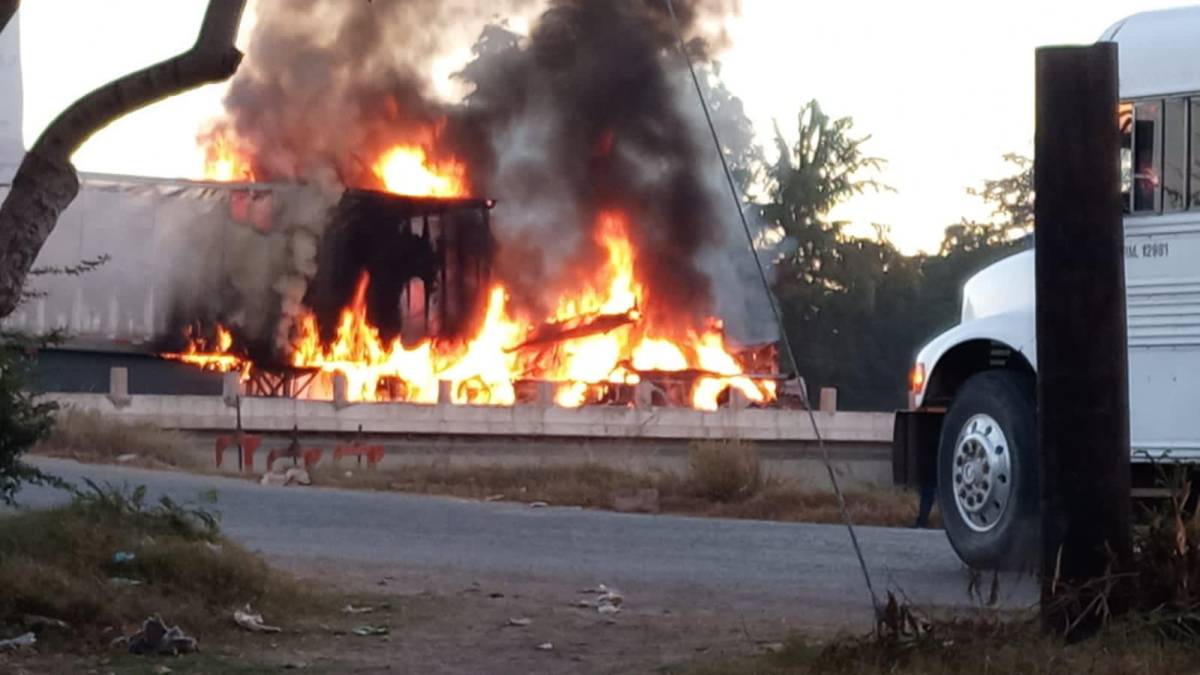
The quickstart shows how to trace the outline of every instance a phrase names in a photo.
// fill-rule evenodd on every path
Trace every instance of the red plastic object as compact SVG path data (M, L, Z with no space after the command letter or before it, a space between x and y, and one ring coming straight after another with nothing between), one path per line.
M354 456L360 465L364 456L367 460L367 464L368 468L372 469L376 468L378 464L384 456L384 447L381 445L367 445L347 444L337 446L334 451L333 460L335 464L343 457L350 456Z
M248 472L253 472L253 459L256 451L261 444L261 437L255 435L238 432L236 433L217 437L215 444L215 460L217 468L222 466L225 451L231 448L236 449L240 443L242 451L239 455L239 471Z

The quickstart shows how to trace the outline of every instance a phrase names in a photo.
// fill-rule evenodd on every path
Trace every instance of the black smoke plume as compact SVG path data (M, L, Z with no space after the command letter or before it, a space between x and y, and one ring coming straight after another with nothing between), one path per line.
M227 115L213 130L230 135L250 157L257 180L334 178L348 186L380 188L370 168L378 153L396 143L419 143L431 148L434 160L451 157L466 163L472 193L498 200L492 224L500 246L495 268L518 302L538 317L575 278L579 267L595 267L604 259L592 236L602 213L623 212L638 253L637 272L648 288L647 316L668 324L686 317L692 325L713 312L713 282L698 261L722 241L721 222L728 220L728 197L713 189L714 151L687 106L697 106L664 4L659 0L513 0L497 3L446 2L437 0L260 0L247 58L232 83L225 103ZM737 10L736 0L674 0L691 56L703 61L716 40L704 33L705 17L720 18ZM464 43L477 34L473 60L456 76L467 92L461 100L445 101L430 84L430 65L453 45ZM526 37L506 29L496 13L539 11Z

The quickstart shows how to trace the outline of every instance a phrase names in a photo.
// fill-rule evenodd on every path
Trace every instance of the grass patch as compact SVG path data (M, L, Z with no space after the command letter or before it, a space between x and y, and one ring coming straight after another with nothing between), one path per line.
M142 487L131 492L92 485L67 507L0 516L0 626L20 627L31 614L65 621L71 626L72 644L103 646L116 635L128 633L149 615L158 615L192 635L218 629L233 630L232 611L249 602L270 620L296 619L324 606L322 599L219 534L215 517L202 507L178 504L167 499L148 505ZM130 560L116 559L117 552L133 554Z
M693 445L689 452L687 478L688 486L697 497L716 502L726 503L750 498L759 492L764 482L759 453L756 447L748 443L736 441L705 441Z
M181 432L163 429L148 423L127 422L104 416L97 412L64 408L56 413L54 426L49 436L34 448L35 453L95 463L117 463L120 456L135 455L127 464L148 467L174 467L188 469L199 469L187 451L187 437Z
M458 464L442 460L425 463L414 463L403 468L372 471L355 471L348 478L342 470L319 465L313 472L314 484L353 488L360 488L452 496L479 500L502 497L506 500L528 502L541 501L558 505L575 505L590 508L611 508L613 493L620 489L657 487L663 476L636 473L604 465L588 463L573 464L519 465L491 464Z
M839 524L843 522L836 498L831 492L804 488L794 481L783 479L768 479L765 485L752 496L738 501L726 502L707 500L686 492L664 495L661 501L663 511L675 513L713 517L833 524ZM916 519L917 509L916 499L912 494L898 488L882 487L868 488L856 487L845 491L846 506L854 523L859 525L895 527L910 527Z
M1200 645L1190 642L1167 640L1135 623L1115 623L1090 640L1067 646L1060 638L1043 634L1034 621L1008 622L975 619L939 623L925 636L918 638L841 637L823 642L798 636L784 642L778 652L714 663L698 663L666 670L680 675L787 674L868 674L901 673L917 675L947 675L966 672L1053 675L1064 673L1089 673L1095 675L1123 675L1133 673L1193 672L1200 653Z
M446 460L410 464L400 468L350 472L324 464L312 472L315 485L441 495L481 500L495 499L612 510L615 495L641 489L657 489L659 511L688 515L797 522L841 523L841 517L833 493L804 487L795 481L771 477L763 470L756 447L749 443L717 442L698 444L690 450L688 471L682 475L667 471L636 471L595 463L551 463L535 465L456 463ZM909 527L915 520L917 507L915 495L895 488L855 488L846 492L847 505L856 524Z

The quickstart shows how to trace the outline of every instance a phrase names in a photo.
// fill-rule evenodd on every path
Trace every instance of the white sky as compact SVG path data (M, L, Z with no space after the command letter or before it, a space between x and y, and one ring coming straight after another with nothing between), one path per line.
M772 119L791 132L799 106L816 97L830 115L853 115L858 133L872 135L868 151L889 161L880 178L898 192L857 198L839 213L867 232L872 222L890 225L893 239L906 250L936 247L943 228L965 215L984 216L976 199L965 195L964 187L1005 172L1000 156L1008 151L1031 152L1033 129L1033 54L1037 45L1091 42L1113 22L1134 12L1180 5L1174 0L743 0L743 13L728 25L733 44L721 57L728 87L743 98L765 144L770 145ZM193 41L206 0L25 0L20 17L25 94L24 132L27 143L69 102L108 80L184 49ZM175 177L200 177L203 158L194 141L201 124L220 113L224 85L214 85L173 98L120 120L95 136L74 158L81 170ZM452 73L454 64L442 62L436 73Z

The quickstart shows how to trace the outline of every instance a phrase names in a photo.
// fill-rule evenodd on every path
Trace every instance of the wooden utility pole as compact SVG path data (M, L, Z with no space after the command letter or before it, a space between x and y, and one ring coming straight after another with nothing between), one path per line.
M1088 47L1043 47L1036 54L1035 216L1038 385L1038 444L1040 449L1043 528L1042 616L1046 628L1076 639L1090 634L1103 621L1101 595L1108 597L1107 609L1120 612L1124 603L1121 583L1114 588L1104 581L1130 564L1130 450L1124 260L1118 121L1118 51L1116 43L1099 43Z

